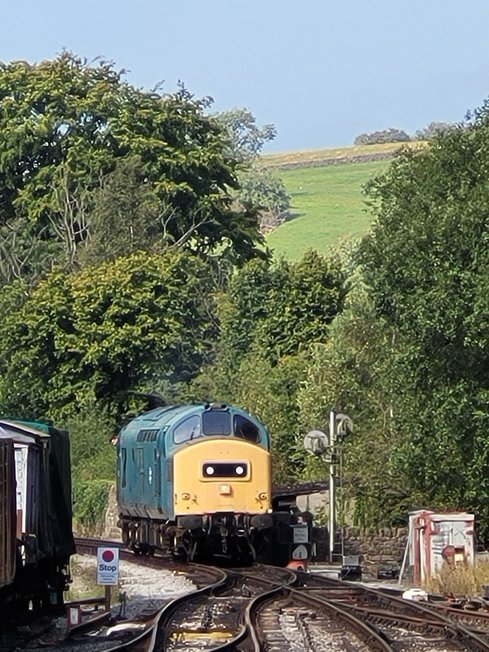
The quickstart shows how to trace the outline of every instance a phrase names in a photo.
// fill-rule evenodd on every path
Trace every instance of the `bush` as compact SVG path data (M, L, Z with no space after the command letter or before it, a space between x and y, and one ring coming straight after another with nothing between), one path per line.
M75 484L73 495L74 513L74 520L76 528L84 532L88 532L92 534L100 533L103 523L103 517L107 506L110 487L112 483L107 480L101 480L97 479L93 480L82 481Z
M426 141L427 140L433 140L437 136L441 135L445 132L455 128L455 125L450 123L436 122L432 122L424 128L416 132L414 139Z
M73 519L77 530L81 533L97 534L101 532L104 514L107 506L109 489L114 482L116 474L116 449L110 440L115 430L114 422L101 407L93 403L66 421L70 435L73 488Z
M407 142L411 140L410 136L405 132L401 130L393 128L389 128L389 129L367 133L363 133L357 136L354 141L354 145L367 145L400 142Z

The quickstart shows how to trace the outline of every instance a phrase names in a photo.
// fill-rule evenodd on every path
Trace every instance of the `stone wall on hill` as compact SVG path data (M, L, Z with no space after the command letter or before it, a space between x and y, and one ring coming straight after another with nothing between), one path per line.
M387 152L380 152L369 154L363 154L326 158L313 160L295 161L275 163L266 163L266 159L263 163L264 167L270 170L303 168L324 167L345 164L369 162L382 160L386 160L394 158L398 150Z

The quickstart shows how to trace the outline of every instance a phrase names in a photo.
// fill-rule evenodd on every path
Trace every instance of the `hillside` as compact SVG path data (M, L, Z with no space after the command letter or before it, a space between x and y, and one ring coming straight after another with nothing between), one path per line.
M272 169L282 178L291 198L291 218L267 235L267 243L277 257L284 257L291 260L298 260L307 249L312 247L323 253L331 247L348 238L360 238L368 231L372 219L366 208L362 188L369 179L386 169L400 146L396 144L316 150L263 156L265 166ZM410 146L424 146L420 142Z

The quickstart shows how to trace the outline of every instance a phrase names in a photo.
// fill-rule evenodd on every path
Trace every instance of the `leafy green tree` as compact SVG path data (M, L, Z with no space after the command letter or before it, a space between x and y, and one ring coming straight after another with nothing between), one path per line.
M107 508L109 491L115 481L117 456L115 447L111 442L115 429L114 418L109 416L106 410L96 403L91 403L82 407L73 405L73 412L65 422L66 427L70 434L71 465L73 485L73 499L74 521L78 530L87 530L92 533L103 521L104 514Z
M207 253L224 250L238 262L255 255L255 245L260 240L255 212L233 208L229 191L236 186L236 161L229 152L227 136L216 121L204 115L209 102L195 99L183 88L170 96L136 89L123 80L123 73L116 71L112 63L101 61L91 65L68 52L64 52L54 60L32 65L22 62L0 64L0 249L3 255L0 270L6 283L17 277L37 277L62 259L69 269L78 250L90 234L86 219L91 206L91 193L99 188L102 180L115 169L117 162L132 157L139 157L141 178L164 209L164 219L159 219L160 238L168 243L185 242L186 247Z
M256 159L265 143L275 139L277 134L275 126L271 124L267 124L262 127L257 126L255 117L247 108L234 108L234 109L221 112L213 115L216 120L223 128L228 135L230 152L233 158L242 162L250 162Z
M275 174L259 163L255 162L245 171L238 174L240 188L235 194L238 201L244 205L257 206L260 210L260 216L271 215L278 219L286 219L290 206L290 197L287 192L283 181Z
M410 136L405 131L394 128L385 129L373 132L359 134L354 141L354 145L365 145L400 142L406 142L411 140Z
M137 251L152 253L162 252L169 244L165 242L164 231L165 209L144 179L144 175L139 157L134 157L129 159L122 159L116 163L114 170L105 177L100 188L93 193L92 199L93 203L88 220L90 236L77 253L77 261L81 266L98 264L107 261L115 260L119 256L131 254Z
M415 139L420 140L432 140L436 136L442 132L453 128L456 126L452 123L438 122L432 122L422 129L418 130L415 135Z
M272 267L261 261L252 261L232 278L227 298L223 301L221 318L223 331L222 338L224 346L233 356L245 353L253 342L257 342L273 363L282 356L294 354L300 349L315 341L327 341L329 325L335 316L342 311L347 291L346 278L339 259L324 257L310 249L299 262L292 263L281 261Z
M228 135L230 152L235 159L241 163L238 173L239 187L233 191L233 195L239 206L255 206L259 208L260 221L263 225L264 221L270 217L274 223L286 218L290 207L290 198L281 179L275 174L260 163L260 153L264 144L274 139L277 134L275 126L271 124L267 124L262 127L256 126L256 119L248 109L235 109L215 114L215 118Z
M489 380L488 335L489 295L488 291L489 253L488 243L489 223L489 193L487 179L489 164L489 110L486 104L469 124L439 133L427 149L416 153L406 152L395 161L386 173L371 185L370 194L376 208L377 221L363 248L361 259L377 310L403 336L404 346L399 358L403 392L397 427L405 436L397 451L397 464L408 479L412 489L422 495L428 505L474 509L481 518L484 533L489 532L487 500L488 484L487 405Z
M133 389L152 387L158 379L167 379L171 382L192 378L209 353L215 332L208 266L186 252L168 252L163 256L138 253L72 275L60 272L51 274L28 294L22 294L22 287L12 287L3 295L0 323L0 406L4 412L25 415L49 416L59 421L84 406L98 402L108 407L110 417L120 415L127 405L127 393Z
M335 258L326 258L310 250L298 263L281 262L271 266L262 261L251 261L236 273L232 279L228 291L219 298L218 308L221 330L214 361L209 367L205 367L192 385L193 397L215 398L240 404L255 412L268 426L272 434L275 480L281 482L298 476L302 467L303 452L297 440L301 432L298 420L299 410L296 394L305 375L307 352L314 343L327 341L331 322L342 309L347 291L344 272L340 261Z
M353 506L353 517L356 523L369 527L385 526L405 522L407 513L405 500L408 495L405 478L396 467L392 459L396 444L401 439L394 426L394 418L399 408L398 396L399 392L395 353L402 347L399 335L378 316L358 273L355 286L348 296L344 312L337 316L331 326L329 340L325 343L318 343L310 350L303 379L297 397L300 413L299 418L302 434L316 428L329 433L329 414L332 409L348 414L354 421L354 431L342 444L342 499ZM310 479L324 479L328 472L327 464L308 456L304 475Z

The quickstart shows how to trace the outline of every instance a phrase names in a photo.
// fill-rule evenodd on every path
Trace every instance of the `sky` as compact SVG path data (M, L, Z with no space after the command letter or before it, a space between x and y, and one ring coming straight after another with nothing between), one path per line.
M180 81L197 97L210 96L214 99L213 112L245 107L253 113L259 126L270 122L277 127L278 137L264 148L265 153L352 145L357 134L390 128L402 129L411 135L431 122L460 122L468 111L480 107L489 94L489 0L137 0L24 0L15 2L4 0L0 5L0 61L24 60L32 63L55 58L64 48L89 60L99 56L114 62L117 69L127 69L126 80L138 88L150 89L163 82L163 91L173 92Z

